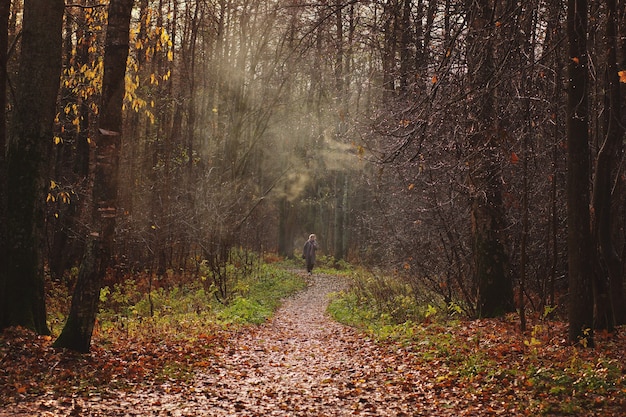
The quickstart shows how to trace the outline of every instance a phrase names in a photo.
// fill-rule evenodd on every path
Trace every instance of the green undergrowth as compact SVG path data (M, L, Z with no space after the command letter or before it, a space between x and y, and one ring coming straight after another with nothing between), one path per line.
M351 283L350 290L333 295L329 307L329 313L338 321L360 329L379 339L412 340L417 323L443 319L455 320L462 316L462 310L458 305L451 303L447 305L435 295L426 296L423 292L418 294L412 286L393 276L376 275L360 270L355 270L349 276Z
M344 260L339 260L330 255L317 255L314 270L315 274L324 274L337 276L348 277L355 273L356 269L353 265ZM281 260L280 264L283 268L291 270L298 270L305 271L306 269L305 261L301 257L296 255L296 256L287 259Z
M169 392L183 392L199 371L212 372L219 363L219 357L229 345L234 334L268 320L280 305L282 300L306 286L305 276L287 265L276 255L260 255L239 249L234 249L222 258L199 262L193 271L178 272L168 271L159 277L145 273L132 274L101 289L100 308L93 332L91 351L86 355L51 347L65 322L71 302L72 284L76 282L77 270L73 270L61 281L48 281L46 302L51 335L42 336L22 328L9 328L0 335L0 357L4 366L0 367L0 406L49 393L70 398L77 396L107 395L113 390L135 390L138 385L165 383ZM108 283L116 278L109 276Z
M232 302L227 305L220 305L217 309L217 318L219 322L229 324L259 324L267 320L279 306L282 300L286 297L306 287L306 281L299 275L288 272L280 268L265 265L261 274L248 282L245 291L235 297Z
M214 285L205 283L206 278L201 277L197 280L169 287L160 287L145 293L138 281L130 279L120 284L103 288L101 292L101 311L99 317L103 328L108 326L117 327L137 328L148 322L164 327L175 328L186 323L209 322L213 325L225 326L253 324L259 324L270 318L282 299L305 287L305 282L301 276L287 271L277 266L261 264L248 275L237 277L227 298L216 296L217 290Z
M334 294L328 308L329 314L338 321L358 329L376 340L383 345L401 349L413 360L413 369L422 369L437 390L455 387L471 395L487 398L500 396L511 410L526 410L522 415L610 415L616 409L626 406L626 368L624 364L625 328L615 334L596 333L596 349L587 349L566 343L567 323L550 321L547 314L535 317L528 331L520 332L518 315L510 315L499 319L469 320L458 305L441 303L434 295L430 301L422 294L417 294L395 277L378 277L361 272L352 275L352 285L348 291Z
M278 262L269 263L248 253L245 258L253 259L246 264L240 262L241 257L235 257L233 262L223 266L220 283L209 270L201 267L198 274L193 277L179 277L170 272L159 279L141 274L129 277L122 282L102 288L100 295L100 309L94 331L92 347L113 352L142 349L151 352L160 352L161 361L152 363L150 374L153 379L180 378L184 375L191 375L193 370L207 363L206 358L220 344L226 343L230 331L237 330L244 326L261 324L271 318L283 299L306 287L306 282L302 275L287 270ZM65 321L70 301L70 291L60 282L48 290L49 325L54 337L59 334Z

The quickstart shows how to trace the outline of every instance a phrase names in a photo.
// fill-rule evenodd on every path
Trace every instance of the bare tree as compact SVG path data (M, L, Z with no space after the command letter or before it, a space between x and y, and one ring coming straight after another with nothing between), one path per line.
M467 63L470 93L468 107L470 114L468 132L470 158L469 167L469 183L472 201L472 231L475 280L478 286L478 314L482 317L492 317L514 310L512 284L509 267L509 260L506 252L504 231L506 227L500 177L501 173L498 160L498 140L496 116L496 101L492 85L496 70L494 56L493 35L489 32L496 27L491 14L492 6L489 0L473 1L468 13Z

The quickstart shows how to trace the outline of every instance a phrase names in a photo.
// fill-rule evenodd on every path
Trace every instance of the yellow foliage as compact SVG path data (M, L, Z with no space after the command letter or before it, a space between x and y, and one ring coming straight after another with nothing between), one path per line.
M61 192L60 194L59 192L59 197L64 204L70 204L70 197L68 193L66 192Z
M156 119L153 113L147 110L146 111L146 115L149 119L151 124L155 124Z

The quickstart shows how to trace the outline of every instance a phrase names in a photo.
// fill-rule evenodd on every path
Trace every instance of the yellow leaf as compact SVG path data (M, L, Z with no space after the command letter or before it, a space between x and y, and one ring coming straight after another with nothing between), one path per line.
M61 138L57 136L56 137L55 135L54 140L55 145L58 145L63 142L62 138Z
M164 29L162 29L161 34L161 43L164 44L168 44L170 39L168 34L166 30Z
M50 183L50 189L53 189L57 187L57 185L55 181L51 180Z
M619 82L622 83L626 83L626 71L624 70L618 72L619 78Z
M572 57L571 59L577 66L580 62L580 59L577 57Z
M431 80L432 84L436 84L438 82L438 78L435 74L435 76L433 76Z
M410 190L414 189L415 185L416 184L411 183L408 187L409 191Z

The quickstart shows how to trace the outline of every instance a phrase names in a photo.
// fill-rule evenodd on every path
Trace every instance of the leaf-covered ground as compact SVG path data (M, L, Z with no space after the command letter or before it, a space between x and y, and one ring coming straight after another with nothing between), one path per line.
M125 340L106 349L95 347L91 354L82 356L51 350L49 339L18 330L7 332L0 339L0 416L391 416L496 416L557 415L626 416L626 387L624 383L626 342L624 336L600 336L597 349L575 349L561 341L566 329L561 324L551 323L521 336L512 323L499 319L420 327L412 343L376 342L356 331L332 321L325 313L329 294L343 285L334 277L319 274L313 278L308 289L287 301L270 323L229 334L219 330L190 340ZM177 369L167 373L167 363L178 363ZM185 370L194 370L195 377L187 379Z

